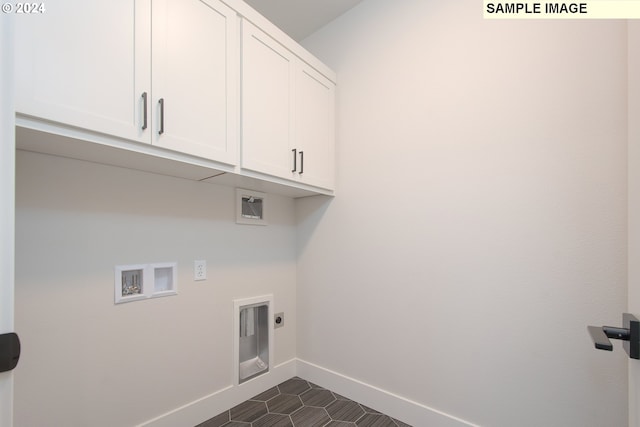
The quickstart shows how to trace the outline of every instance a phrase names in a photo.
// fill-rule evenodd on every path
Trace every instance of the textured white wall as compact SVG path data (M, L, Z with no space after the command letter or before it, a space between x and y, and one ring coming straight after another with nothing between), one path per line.
M334 200L306 199L298 200L298 356L302 359L477 424L489 426L621 426L627 424L626 357L618 342L613 353L594 350L585 325L619 324L626 305L626 23L618 21L560 21L556 22L484 21L478 1L367 0L302 43L338 73L338 195Z
M16 280L16 328L23 341L23 357L15 376L15 426L127 426L144 422L232 384L232 299L274 294L275 310L287 312L287 327L275 331L275 365L295 357L295 278L296 272L294 200L269 195L269 227L235 225L235 189L21 151L17 157ZM178 261L178 296L114 305L114 265ZM208 281L193 282L194 259L207 259Z

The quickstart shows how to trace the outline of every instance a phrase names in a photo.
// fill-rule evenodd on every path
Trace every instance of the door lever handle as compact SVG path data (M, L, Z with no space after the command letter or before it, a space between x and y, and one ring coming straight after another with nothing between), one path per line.
M588 330L596 349L611 351L614 349L610 339L618 339L624 341L623 346L630 358L636 359L640 359L640 321L634 316L628 313L623 313L623 327L601 326L603 327L588 326Z
M17 366L20 355L20 341L18 335L15 333L0 334L0 372L4 372L13 370Z

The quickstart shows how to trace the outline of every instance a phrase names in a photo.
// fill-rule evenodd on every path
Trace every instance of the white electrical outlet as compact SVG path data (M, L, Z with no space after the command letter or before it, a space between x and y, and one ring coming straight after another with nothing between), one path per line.
M204 260L195 260L194 263L194 279L195 281L199 281L206 280L207 271L206 270L206 261Z

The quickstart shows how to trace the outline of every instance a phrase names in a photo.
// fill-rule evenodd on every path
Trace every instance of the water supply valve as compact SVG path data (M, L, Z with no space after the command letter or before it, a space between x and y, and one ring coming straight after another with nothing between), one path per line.
M623 346L630 358L636 359L640 359L640 322L634 315L627 313L623 313L623 327L601 326L603 327L588 326L588 330L594 343L596 349L611 351L614 349L610 339L618 339L624 341Z

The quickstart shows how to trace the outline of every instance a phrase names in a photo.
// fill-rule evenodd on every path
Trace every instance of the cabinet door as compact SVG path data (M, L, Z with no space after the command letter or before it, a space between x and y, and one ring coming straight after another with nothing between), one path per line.
M16 111L24 115L33 116L77 127L139 141L148 141L148 133L142 129L144 105L142 93L150 91L150 0L115 0L95 2L83 0L59 0L53 3L46 3L46 11L41 14L16 15L15 40Z
M335 84L319 73L304 63L299 62L296 72L295 135L296 145L303 158L298 169L300 180L305 183L333 190L334 184L335 142L335 132L334 128L335 116Z
M237 156L237 77L237 20L235 12L217 0L154 0L152 7L152 68L153 144L169 149L235 165Z
M245 20L243 21L242 58L242 168L289 179L293 178L294 160L292 141L293 126L292 122L294 57L290 52L270 37Z

